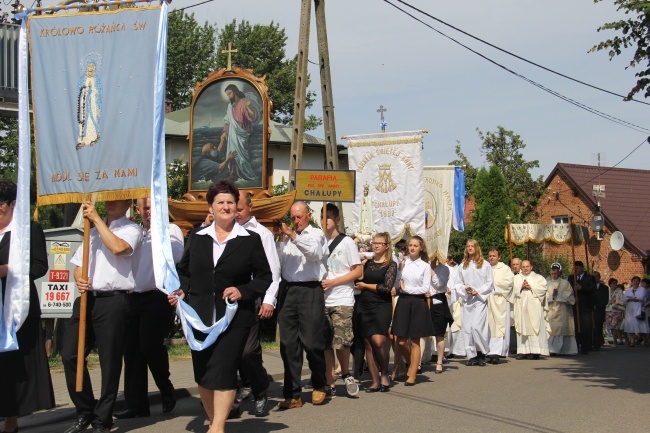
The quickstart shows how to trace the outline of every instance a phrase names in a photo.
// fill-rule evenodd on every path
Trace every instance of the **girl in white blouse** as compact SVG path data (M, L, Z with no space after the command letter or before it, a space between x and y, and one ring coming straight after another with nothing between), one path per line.
M399 264L401 274L399 298L396 306L393 320L392 333L396 336L401 352L409 362L409 368L407 374L406 386L415 385L417 370L421 357L420 338L433 335L433 328L426 296L430 288L431 276L431 271L424 241L420 236L412 236L408 244L408 253ZM412 342L409 348L409 338Z

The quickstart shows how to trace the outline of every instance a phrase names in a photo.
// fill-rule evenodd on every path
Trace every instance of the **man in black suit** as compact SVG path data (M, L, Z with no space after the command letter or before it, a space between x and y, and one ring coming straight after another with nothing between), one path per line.
M592 276L584 271L584 265L582 261L575 261L574 266L574 273L568 277L568 281L573 288L576 296L576 303L574 307L574 317L576 321L576 336L579 347L582 354L587 354L592 348L594 299L596 290L596 281Z
M594 323L593 338L593 349L598 351L604 343L603 327L606 319L606 308L609 302L609 287L601 281L601 276L599 272L596 271L592 273L596 284L596 289L594 299L594 310L593 319Z

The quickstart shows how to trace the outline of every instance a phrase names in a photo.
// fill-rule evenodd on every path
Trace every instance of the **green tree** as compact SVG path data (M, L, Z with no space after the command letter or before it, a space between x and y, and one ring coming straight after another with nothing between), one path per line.
M192 14L186 14L182 11L170 13L168 21L168 43L166 85L166 98L171 101L174 110L185 108L191 103L193 93L196 83L205 80L210 72L216 69L217 62L216 43L217 28L206 21L201 27Z
M16 180L16 167L18 152L18 124L17 119L5 117L0 117L0 178L5 179Z
M526 146L519 135L499 125L496 132L482 132L477 128L478 135L482 142L481 151L488 164L495 165L501 170L506 180L506 188L508 196L516 202L519 211L518 215L521 220L526 222L534 220L537 216L535 210L544 191L544 184L542 176L534 180L529 171L539 167L539 160L526 161L523 156L522 151Z
M269 89L269 96L273 103L271 118L275 121L287 125L291 124L293 119L297 58L287 59L285 49L287 37L283 28L273 22L267 25L257 24L251 25L248 21L244 20L239 23L235 19L219 32L218 56L218 64L224 67L227 63L227 55L221 53L231 42L233 47L238 50L233 59L233 64L246 69L252 69L257 76L266 76L266 83ZM305 130L311 130L322 124L322 119L310 114L305 121ZM311 107L315 100L315 92L309 91L306 98L306 108ZM307 85L311 82L307 76Z
M619 20L606 23L598 28L598 32L605 30L613 30L621 33L600 43L591 48L590 52L607 51L609 55L610 61L615 57L622 54L623 49L634 48L634 53L632 59L626 69L639 66L644 69L634 74L638 79L636 84L630 91L625 99L630 100L638 93L644 91L644 98L650 96L650 2L639 0L613 0L618 10L624 12L629 18ZM594 0L595 4L603 0Z
M503 252L507 251L507 243L504 235L507 224L507 216L516 213L516 203L509 197L506 180L500 168L493 164L489 169L483 168L479 171L474 186L474 196L476 200L476 208L469 229L469 236L477 240L482 248L485 256L489 248L496 248Z

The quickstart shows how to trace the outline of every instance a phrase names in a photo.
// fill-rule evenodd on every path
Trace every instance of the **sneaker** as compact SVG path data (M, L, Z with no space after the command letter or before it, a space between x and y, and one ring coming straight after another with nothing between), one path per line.
M336 396L336 389L334 385L330 385L332 386L326 386L324 389L325 394L330 397L333 398L337 397Z
M349 375L344 379L346 388L346 391L349 397L356 397L359 392L359 386L356 382L353 376Z

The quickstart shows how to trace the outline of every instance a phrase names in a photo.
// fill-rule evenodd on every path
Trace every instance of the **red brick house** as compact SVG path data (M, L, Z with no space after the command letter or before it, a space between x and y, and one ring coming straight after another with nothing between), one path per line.
M646 216L650 210L650 171L646 170L601 167L563 163L558 163L547 178L544 185L548 188L548 195L542 199L538 209L541 223L566 223L571 215L574 223L589 226L589 240L587 245L576 245L575 252L577 260L582 260L590 271L599 271L605 282L612 276L621 282L628 282L632 276L650 273L648 258L650 251L650 221ZM597 209L597 199L592 195L593 185L604 185L606 197L600 198L600 211L606 220L601 239L590 227L592 218ZM544 256L564 256L571 259L571 244L558 245L548 242L544 246ZM611 233L619 230L625 238L624 247L615 252L610 246Z

